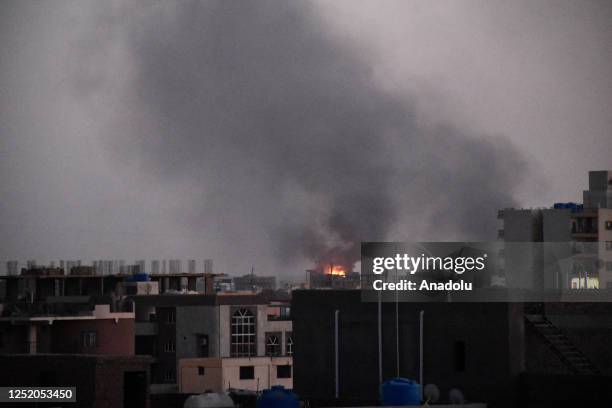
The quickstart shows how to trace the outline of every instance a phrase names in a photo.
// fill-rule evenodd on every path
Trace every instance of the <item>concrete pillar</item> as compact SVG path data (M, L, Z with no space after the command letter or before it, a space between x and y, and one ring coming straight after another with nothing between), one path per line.
M197 281L196 277L189 277L188 280L187 287L188 285L188 290L192 291L196 291L197 287Z
M169 280L170 281L170 285L169 289L176 290L180 290L180 277L170 277Z

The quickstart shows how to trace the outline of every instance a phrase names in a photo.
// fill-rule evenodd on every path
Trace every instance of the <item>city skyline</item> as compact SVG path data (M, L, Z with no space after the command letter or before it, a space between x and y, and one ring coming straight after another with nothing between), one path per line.
M577 201L588 170L609 168L610 130L609 28L610 6L605 3L518 3L503 6L474 2L457 5L404 4L388 1L378 7L368 2L322 4L318 2L279 7L265 2L242 9L216 4L149 8L140 3L34 5L20 2L3 2L2 97L0 163L2 258L213 258L221 270L247 272L252 268L276 275L296 274L314 265L317 256L339 243L343 249L359 240L492 239L495 233L494 213L499 207L548 205L557 201Z

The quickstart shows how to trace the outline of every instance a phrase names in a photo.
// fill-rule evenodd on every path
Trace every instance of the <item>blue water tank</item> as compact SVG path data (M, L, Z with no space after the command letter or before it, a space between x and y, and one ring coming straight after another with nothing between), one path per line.
M421 386L415 381L404 378L393 378L383 383L380 388L381 400L383 406L396 406L417 405L421 405Z
M572 213L573 212L582 211L583 205L572 202L566 202L564 203L554 203L553 208L556 209L570 209Z
M280 385L275 385L269 389L265 389L257 399L256 404L256 408L299 408L299 400L296 394Z
M126 277L126 281L131 282L146 282L150 280L149 274L145 273L137 273Z

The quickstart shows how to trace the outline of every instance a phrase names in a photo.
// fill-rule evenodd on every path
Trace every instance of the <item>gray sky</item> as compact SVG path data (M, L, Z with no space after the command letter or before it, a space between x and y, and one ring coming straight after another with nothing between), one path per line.
M301 276L300 270L322 259L354 260L354 243L363 240L494 240L496 208L516 205L535 206L580 199L590 169L612 168L612 79L612 4L592 1L511 2L343 1L305 3L269 1L255 3L181 2L2 2L0 9L0 218L1 259L94 259L213 258L219 272L246 273L253 264L258 272Z

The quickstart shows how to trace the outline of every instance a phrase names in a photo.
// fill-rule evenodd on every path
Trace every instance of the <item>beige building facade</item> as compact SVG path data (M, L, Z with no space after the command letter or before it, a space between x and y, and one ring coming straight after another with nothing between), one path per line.
M193 358L180 360L178 370L178 384L180 393L223 392L231 388L245 390L258 391L276 385L281 385L289 389L293 388L293 370L292 357L288 356L278 357L252 357L230 358Z

